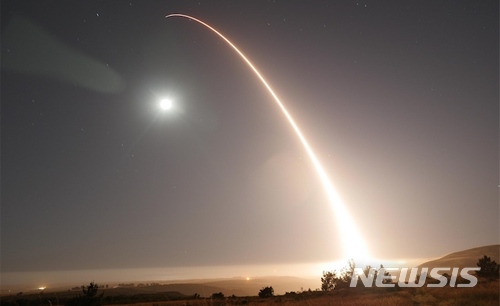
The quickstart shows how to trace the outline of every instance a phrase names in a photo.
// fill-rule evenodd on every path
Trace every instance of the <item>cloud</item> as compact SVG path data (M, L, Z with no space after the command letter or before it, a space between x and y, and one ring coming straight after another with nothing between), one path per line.
M73 48L62 42L41 27L25 17L14 15L3 33L2 42L2 69L24 74L49 77L68 83L77 85L94 91L106 93L115 93L123 90L125 86L125 81L117 72L107 65Z

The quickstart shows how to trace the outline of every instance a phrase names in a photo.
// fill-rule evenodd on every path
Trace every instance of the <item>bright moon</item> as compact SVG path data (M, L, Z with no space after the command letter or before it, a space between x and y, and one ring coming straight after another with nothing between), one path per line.
M173 104L172 106L172 101L168 99L162 99L160 102L160 108L164 110L168 110L172 108Z

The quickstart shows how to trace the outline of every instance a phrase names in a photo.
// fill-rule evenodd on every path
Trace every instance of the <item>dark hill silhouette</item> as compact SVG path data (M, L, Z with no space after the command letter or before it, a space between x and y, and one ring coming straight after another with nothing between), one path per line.
M499 263L500 257L500 245L489 245L465 250L452 253L438 259L433 260L425 262L419 265L418 268L426 267L430 269L437 267L458 267L462 268L467 267L477 267L477 261L485 255L489 257L493 260Z

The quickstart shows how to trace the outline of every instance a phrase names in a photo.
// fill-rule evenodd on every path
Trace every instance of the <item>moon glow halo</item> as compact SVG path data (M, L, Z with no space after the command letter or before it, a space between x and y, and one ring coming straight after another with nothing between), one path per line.
M172 101L169 99L162 99L159 104L161 109L165 111L166 111L170 110L173 106Z

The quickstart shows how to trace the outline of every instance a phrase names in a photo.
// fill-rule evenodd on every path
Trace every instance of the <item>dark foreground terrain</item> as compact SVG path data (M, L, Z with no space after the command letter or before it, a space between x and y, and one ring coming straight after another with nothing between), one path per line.
M99 291L101 305L130 305L153 306L186 305L327 305L470 305L499 305L500 299L500 284L498 280L482 280L474 288L457 288L453 287L433 288L424 287L420 288L353 288L334 290L329 292L317 291L289 292L283 295L264 298L256 296L226 296L216 293L209 297L201 297L197 294L191 295L186 295L179 292L171 291L148 293L139 293L127 292L124 287L117 291L113 289ZM1 300L1 306L14 305L65 305L74 297L82 293L69 291L67 292L59 292L3 296Z
M436 279L427 279L421 288L401 288L396 286L391 288L362 287L335 289L328 291L313 290L304 288L315 288L319 283L315 281L293 277L268 277L252 279L238 278L211 280L195 280L183 282L139 284L127 283L115 285L99 285L92 283L88 286L76 287L69 289L35 291L0 296L0 306L63 305L73 306L94 305L126 305L149 306L190 305L328 305L448 305L500 305L500 292L499 267L496 261L499 257L499 245L492 245L451 253L439 259L424 263L420 267L470 267L479 266L484 257L490 256L488 265L481 265L481 268L494 267L490 276L478 275L478 284L473 287L426 287L431 282L436 283ZM266 298L257 296L266 288L273 286L273 292ZM95 285L93 293L89 295L89 287ZM457 284L464 280L457 279Z

